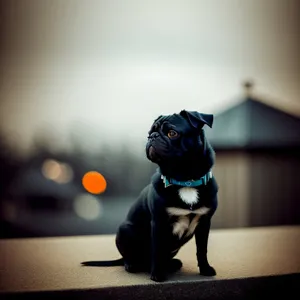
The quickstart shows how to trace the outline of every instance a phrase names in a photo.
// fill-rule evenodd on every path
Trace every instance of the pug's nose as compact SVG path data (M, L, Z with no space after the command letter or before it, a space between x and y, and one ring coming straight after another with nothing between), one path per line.
M153 140L154 139L158 137L159 135L159 133L158 132L154 132L150 134L149 139Z

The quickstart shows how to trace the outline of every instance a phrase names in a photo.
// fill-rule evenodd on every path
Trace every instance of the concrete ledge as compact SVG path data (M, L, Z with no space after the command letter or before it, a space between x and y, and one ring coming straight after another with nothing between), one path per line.
M31 292L19 293L9 293L4 295L4 298L8 300L31 299L44 300L61 298L64 299L82 299L86 300L103 299L111 300L122 299L147 299L152 300L165 299L180 300L184 299L195 300L202 299L211 300L228 299L233 300L237 299L250 300L267 299L274 298L295 299L299 298L300 290L299 284L300 280L300 274L292 274L290 275L282 275L241 279L231 279L207 281L175 282L160 284L153 287L153 285L147 285L123 286L112 288L91 289L81 290Z
M228 297L232 299L251 299L266 293L275 295L282 293L286 296L292 291L299 293L300 265L299 247L300 243L300 226L215 230L211 232L209 244L209 259L218 272L216 278L208 278L198 275L194 239L181 249L177 257L183 261L183 267L181 271L171 276L166 283L154 283L149 280L148 274L127 274L122 267L96 268L81 267L79 262L87 260L101 260L118 258L119 256L114 244L114 236L110 235L102 236L91 236L0 240L0 291L3 296L11 298L37 297L43 299L53 298L58 296L89 299L95 298L108 299L161 299L223 299Z

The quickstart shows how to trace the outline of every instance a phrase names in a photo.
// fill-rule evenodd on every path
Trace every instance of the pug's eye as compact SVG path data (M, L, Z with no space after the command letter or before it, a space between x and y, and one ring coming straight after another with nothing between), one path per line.
M170 130L167 135L168 135L169 138L175 138L179 135L178 134L175 130Z

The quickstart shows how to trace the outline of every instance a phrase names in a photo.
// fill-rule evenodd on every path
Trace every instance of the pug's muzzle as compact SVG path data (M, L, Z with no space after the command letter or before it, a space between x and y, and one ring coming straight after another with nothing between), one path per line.
M146 154L148 159L155 163L159 162L170 155L169 143L167 139L164 136L157 132L152 132L148 137L148 141L146 145Z

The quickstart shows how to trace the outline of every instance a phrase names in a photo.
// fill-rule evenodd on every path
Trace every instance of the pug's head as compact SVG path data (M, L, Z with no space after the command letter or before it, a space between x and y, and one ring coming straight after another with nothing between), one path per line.
M178 114L160 116L155 120L149 132L148 139L146 146L146 150L147 158L154 163L158 164L163 174L167 176L171 176L181 178L194 179L191 177L199 176L208 165L213 164L212 149L205 137L203 126L207 125L212 128L213 120L213 115L200 113L195 111L189 111L183 110Z

